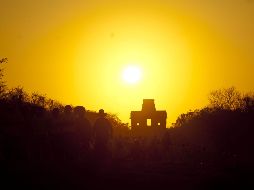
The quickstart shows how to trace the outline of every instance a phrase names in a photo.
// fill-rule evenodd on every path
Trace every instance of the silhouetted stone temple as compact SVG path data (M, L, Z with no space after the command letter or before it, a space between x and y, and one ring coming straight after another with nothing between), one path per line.
M154 99L143 99L142 110L140 111L131 111L131 117L130 115L131 123L131 128L135 135L142 136L156 136L160 135L165 132L166 127L166 123L167 113L165 110L161 111L157 111L155 107Z

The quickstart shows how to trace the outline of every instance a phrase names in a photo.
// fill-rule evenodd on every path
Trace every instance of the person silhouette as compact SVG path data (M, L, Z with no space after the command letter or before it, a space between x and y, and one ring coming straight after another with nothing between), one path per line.
M112 137L112 126L108 119L105 118L106 114L103 109L100 109L99 112L99 118L95 121L93 135L94 135L95 147L95 153L96 159L100 159L100 161L107 160L110 158L110 144L109 144Z
M66 105L64 108L64 111L62 117L62 126L64 129L62 130L66 131L71 130L69 129L73 128L74 122L73 109L70 105Z
M89 146L92 134L92 127L89 121L85 116L86 112L86 109L82 106L76 106L74 109L75 121L74 123L75 137L78 142L79 152L80 150L80 156L82 157L83 154L81 153L88 153L89 149Z

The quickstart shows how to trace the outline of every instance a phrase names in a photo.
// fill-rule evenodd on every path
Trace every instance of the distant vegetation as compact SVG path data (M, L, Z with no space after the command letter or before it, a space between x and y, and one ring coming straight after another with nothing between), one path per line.
M232 167L237 165L242 168L254 168L254 154L253 150L254 142L253 138L254 130L254 96L252 93L246 94L242 94L233 87L216 90L211 92L209 96L210 105L200 110L191 111L180 115L177 120L173 129L170 129L170 133L172 140L175 144L182 145L184 150L189 150L184 154L188 154L192 151L196 150L195 155L190 156L186 156L192 159L196 156L198 156L200 160L204 160L206 162L221 164L223 166L228 165Z
M33 118L36 114L44 117L48 117L55 108L59 109L60 116L64 111L65 105L56 100L51 99L46 96L47 95L36 92L29 94L20 86L14 88L8 89L6 84L3 78L3 69L1 68L1 64L4 64L8 62L8 58L2 58L0 60L0 100L2 115L6 111L5 106L11 108L7 110L11 112L8 114L19 112L18 114L13 114L13 117L18 116L23 117L27 116ZM128 125L121 122L121 120L114 114L108 114L107 117L112 122L113 126L126 130L128 129ZM95 111L87 111L86 118L87 116L92 124L98 116ZM121 132L116 129L117 134Z
M211 175L216 167L221 173L244 171L244 173L252 172L254 168L254 155L253 151L254 143L254 93L243 94L233 87L216 90L211 92L208 98L210 103L207 107L180 115L173 126L167 130L166 134L159 139L148 139L134 137L126 124L122 123L120 119L115 115L111 114L107 116L113 126L113 136L111 150L114 168L128 168L133 167L138 170L142 170L143 168L152 167L155 162L158 168L161 162L167 162L171 167L179 167L179 164L184 166L185 170L192 171L204 170L203 175ZM76 133L68 125L65 106L57 101L51 99L42 94L36 93L29 94L25 92L23 88L19 87L8 89L3 79L3 71L1 68L0 73L0 163L7 173L11 171L18 174L23 173L30 175L36 171L39 180L45 173L45 178L54 171L58 174L62 172L70 172L66 169L72 164L71 168L76 172L81 168L92 171L93 166L93 144L92 139L89 147L75 146ZM93 111L87 111L86 116L92 125L99 115ZM0 66L8 61L7 59L0 59ZM70 116L74 118L73 121L75 125L75 116Z

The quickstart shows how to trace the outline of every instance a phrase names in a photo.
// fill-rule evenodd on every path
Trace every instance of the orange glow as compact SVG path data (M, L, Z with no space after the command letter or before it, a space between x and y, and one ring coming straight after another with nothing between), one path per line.
M230 7L227 6L226 1L211 4L204 2L199 4L187 0L183 3L170 1L107 1L67 1L63 4L40 2L40 6L32 1L27 5L21 3L18 10L13 10L13 3L6 1L4 4L5 10L0 12L0 20L4 29L0 31L0 38L1 44L0 51L4 57L8 57L9 62L6 66L6 80L11 87L21 85L30 92L35 91L45 93L50 97L67 104L80 104L91 110L98 110L103 107L106 112L116 113L125 122L129 122L129 115L131 110L139 110L143 98L153 98L159 108L167 110L168 114L168 123L173 122L180 113L203 106L207 103L207 94L213 89L235 85L238 89L248 91L254 89L253 79L254 61L253 51L254 35L254 6L245 4L240 7L237 1L230 2ZM140 77L132 73L122 74L123 70L134 62L140 69ZM134 83L136 85L128 85L122 81L123 76L127 82ZM224 15L226 6L228 15ZM238 13L236 19L236 8Z

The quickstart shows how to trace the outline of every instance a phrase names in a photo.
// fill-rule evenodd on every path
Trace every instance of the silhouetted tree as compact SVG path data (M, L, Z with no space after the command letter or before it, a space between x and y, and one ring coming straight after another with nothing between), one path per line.
M25 91L23 88L23 87L18 86L18 87L13 88L9 90L8 89L7 95L7 99L10 101L19 103L24 102L28 102L29 98L29 96Z
M46 95L44 95L37 93L32 93L31 97L31 101L32 103L40 106L45 107L46 103Z
M0 68L0 99L2 99L4 97L6 89L6 85L4 80L3 82L3 70L4 69ZM8 59L7 58L4 58L0 59L0 64L7 63Z
M210 93L208 98L211 106L214 108L221 109L231 110L235 110L242 107L243 103L242 96L240 92L235 89L237 88L233 87L230 87L230 88L215 90Z
M254 110L254 93L250 93L246 94L243 98L244 105L244 109L247 111L251 111Z
M122 136L127 136L129 131L128 123L123 123L116 114L114 114L110 113L112 114L108 114L107 113L106 118L109 120L113 127L113 132L114 136L119 137L119 136L124 137Z
M48 110L54 110L52 109L57 108L61 110L64 110L64 105L60 102L56 100L48 99L47 98L45 108Z
M254 99L252 94L243 95L234 88L228 88L230 89L225 89L213 91L212 95L209 97L213 107L208 107L192 112L191 111L180 115L177 120L174 128L170 131L172 143L175 149L183 153L183 154L187 153L193 156L186 156L191 159L193 163L198 162L210 162L222 167L233 167L231 168L241 167L241 169L253 168L254 164L250 161L254 158L254 154L252 147L254 144L253 136L254 116ZM176 157L180 159L180 155L173 153ZM184 147L184 152L180 147Z
M116 171L132 169L139 170L145 168L161 172L166 175L167 163L170 163L170 172L183 172L186 177L207 165L212 168L216 164L215 169L228 167L235 168L239 166L243 169L254 169L253 137L254 129L254 94L241 95L234 87L212 91L209 96L210 106L198 110L190 111L179 116L173 128L168 129L162 139L148 139L132 136L127 124L121 122L117 115L111 114L105 114L103 110L98 113L91 111L86 111L81 105L74 108L69 105L63 106L60 102L47 98L44 94L35 93L27 94L21 86L7 90L5 84L2 80L3 74L1 68L0 73L0 95L5 94L5 99L0 99L0 162L5 164L6 171L16 172L21 176L30 177L37 172L40 183L44 183L40 175L46 175L45 179L53 178L67 179L68 173L79 182L83 184L85 172L90 177L90 169L94 167L94 163L98 162L98 166L111 167ZM201 176L206 174L209 170L200 172ZM0 63L5 63L8 59L1 59ZM94 124L92 128L89 123ZM91 135L92 130L95 136ZM163 163L163 167L158 167ZM178 175L169 175L173 177Z

